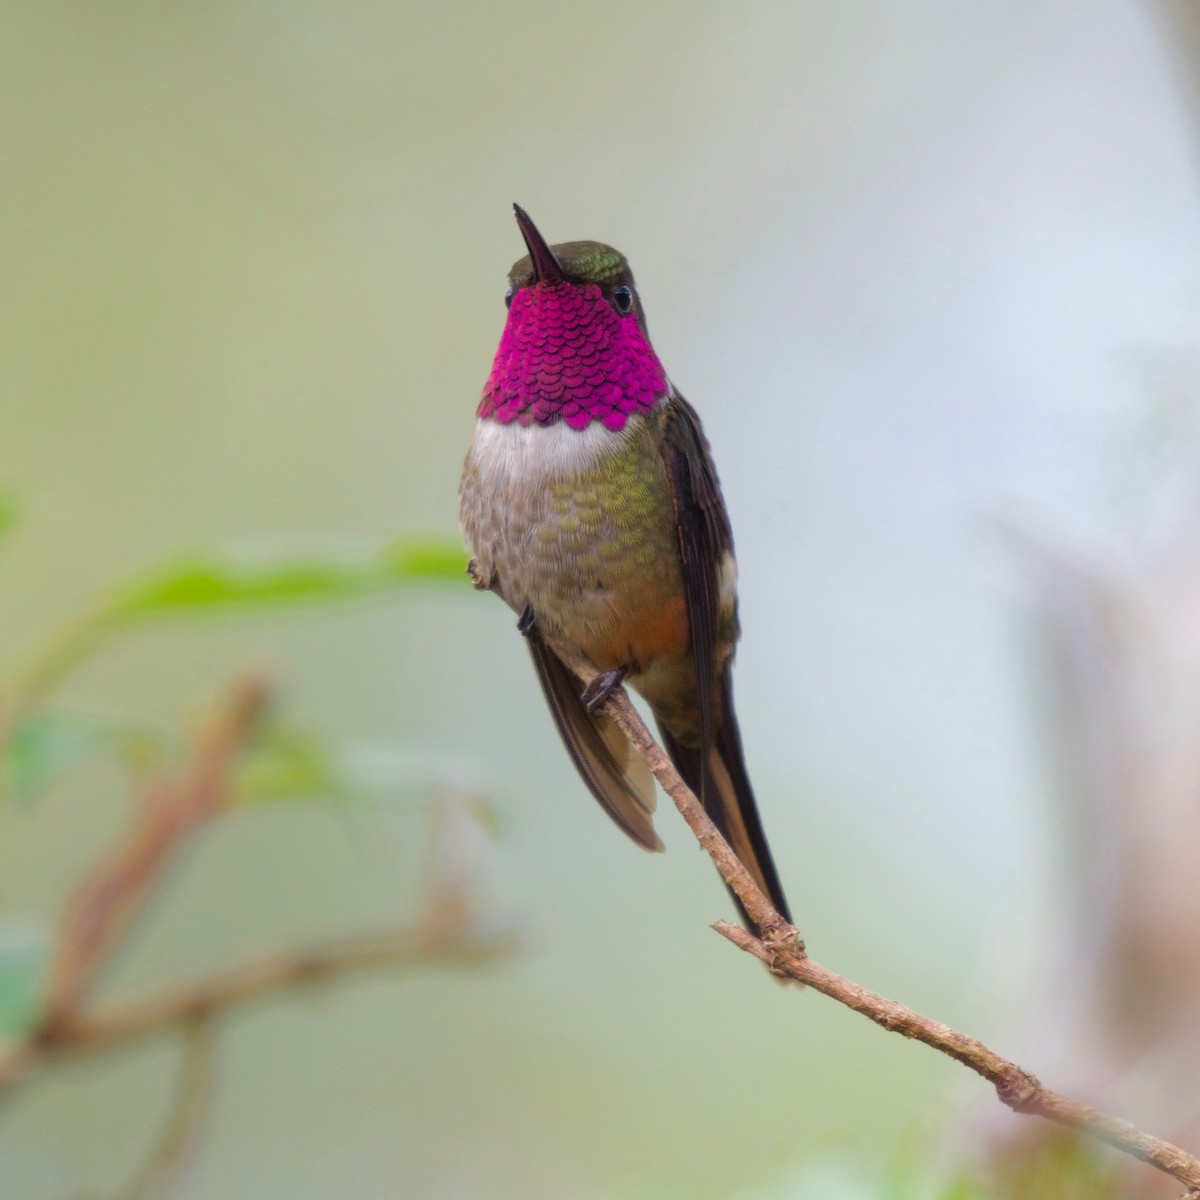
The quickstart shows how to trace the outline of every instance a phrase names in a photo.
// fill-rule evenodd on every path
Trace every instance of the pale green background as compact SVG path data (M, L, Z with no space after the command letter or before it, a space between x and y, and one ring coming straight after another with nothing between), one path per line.
M607 239L630 255L666 369L705 417L739 539L745 636L736 679L747 752L781 870L815 957L1014 1051L1031 1021L1025 986L1062 910L1042 669L1024 595L990 527L993 514L1028 510L1069 527L1108 528L1139 520L1129 462L1147 400L1147 360L1188 340L1197 305L1200 222L1188 94L1156 7L1115 0L551 4L208 3L8 3L0 16L0 480L24 496L25 520L4 554L1 655L6 663L104 581L186 548L297 533L341 536L455 529L456 483L476 398L503 322L504 273L522 250L509 205L520 200L550 239ZM498 800L505 833L483 856L487 907L525 931L523 954L494 968L363 982L246 1011L223 1030L218 1093L184 1197L604 1198L628 1195L755 1196L813 1157L881 1158L985 1092L951 1065L815 997L778 989L705 927L730 906L675 814L662 812L667 856L640 854L595 810L555 742L509 611L464 589L342 611L147 634L99 659L69 692L77 704L178 725L246 661L276 668L296 714L341 742L398 742ZM251 950L389 919L409 897L417 823L402 815L263 807L232 820L197 848L113 983L135 988ZM171 1051L157 1043L38 1082L0 1113L0 1195L51 1199L117 1188L150 1142L171 1080ZM98 766L0 826L0 901L14 922L44 923L121 815L118 774Z

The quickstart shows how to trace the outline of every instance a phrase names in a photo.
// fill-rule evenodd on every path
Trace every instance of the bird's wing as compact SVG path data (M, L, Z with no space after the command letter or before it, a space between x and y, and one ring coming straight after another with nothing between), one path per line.
M721 575L725 558L733 549L732 532L709 448L695 411L674 391L667 402L663 430L663 457L673 497L701 716L701 746L685 746L660 719L659 726L667 752L710 816L780 914L790 920L786 899L769 849L747 773L733 704L730 655L721 653Z
M697 415L684 398L673 391L667 401L663 427L662 452L672 492L684 580L691 641L697 676L704 758L712 746L718 720L718 637L720 614L720 574L726 554L732 552L732 533L712 458Z
M613 721L605 716L589 714L580 698L581 686L577 678L545 642L534 631L528 641L538 678L562 739L578 771L592 793L616 823L637 843L652 851L662 851L664 846L654 830L652 817L656 804L654 781L646 765Z

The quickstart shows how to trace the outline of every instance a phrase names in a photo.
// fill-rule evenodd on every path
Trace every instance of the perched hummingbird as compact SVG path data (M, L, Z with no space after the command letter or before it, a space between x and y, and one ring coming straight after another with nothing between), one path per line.
M470 568L477 587L494 589L517 614L558 731L585 784L618 825L645 849L664 849L651 822L656 803L653 778L620 732L598 709L613 688L626 681L649 702L668 755L780 914L791 920L747 776L732 697L731 666L738 635L736 570L730 525L706 439L695 411L671 385L649 341L644 313L626 258L608 245L585 240L549 246L522 208L513 206L528 252L509 272L507 321L481 400L460 486L460 522L474 557ZM585 691L542 635L581 652L601 673Z

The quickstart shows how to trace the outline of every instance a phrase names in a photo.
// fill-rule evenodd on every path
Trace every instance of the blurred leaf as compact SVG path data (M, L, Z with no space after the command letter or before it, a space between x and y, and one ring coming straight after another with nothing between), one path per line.
M465 581L466 558L457 541L391 542L365 555L299 559L277 562L214 555L185 560L154 571L119 590L111 612L125 620L162 615L239 608L270 608L298 604L322 604L376 594L417 582Z
M253 612L302 605L318 605L376 595L415 584L466 581L466 557L456 539L378 541L352 554L342 545L325 554L219 554L199 555L152 570L116 588L107 601L58 631L17 677L12 691L21 707L30 705L78 667L119 630L137 622L159 618Z
M44 937L28 929L0 929L0 1038L18 1037L30 1031L36 1016L41 987L41 976L47 953L47 945Z
M136 770L161 751L160 743L147 731L76 713L48 709L19 720L9 734L0 763L0 781L3 785L3 794L22 804L28 804L45 792L61 777L93 754L103 750L118 753Z
M353 792L334 757L312 733L281 722L274 722L265 729L253 747L242 756L232 789L234 803L240 805L345 797Z
M55 780L82 761L104 743L103 733L93 724L72 714L44 712L20 721L9 734L3 765L4 793L20 803L29 803L53 784Z

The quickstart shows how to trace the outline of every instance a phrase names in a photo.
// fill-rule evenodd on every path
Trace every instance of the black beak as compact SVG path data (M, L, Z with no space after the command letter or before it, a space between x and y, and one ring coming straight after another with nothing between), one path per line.
M533 268L533 278L535 283L544 281L555 282L564 279L562 268L548 245L526 212L519 205L513 204L517 222L530 255Z

